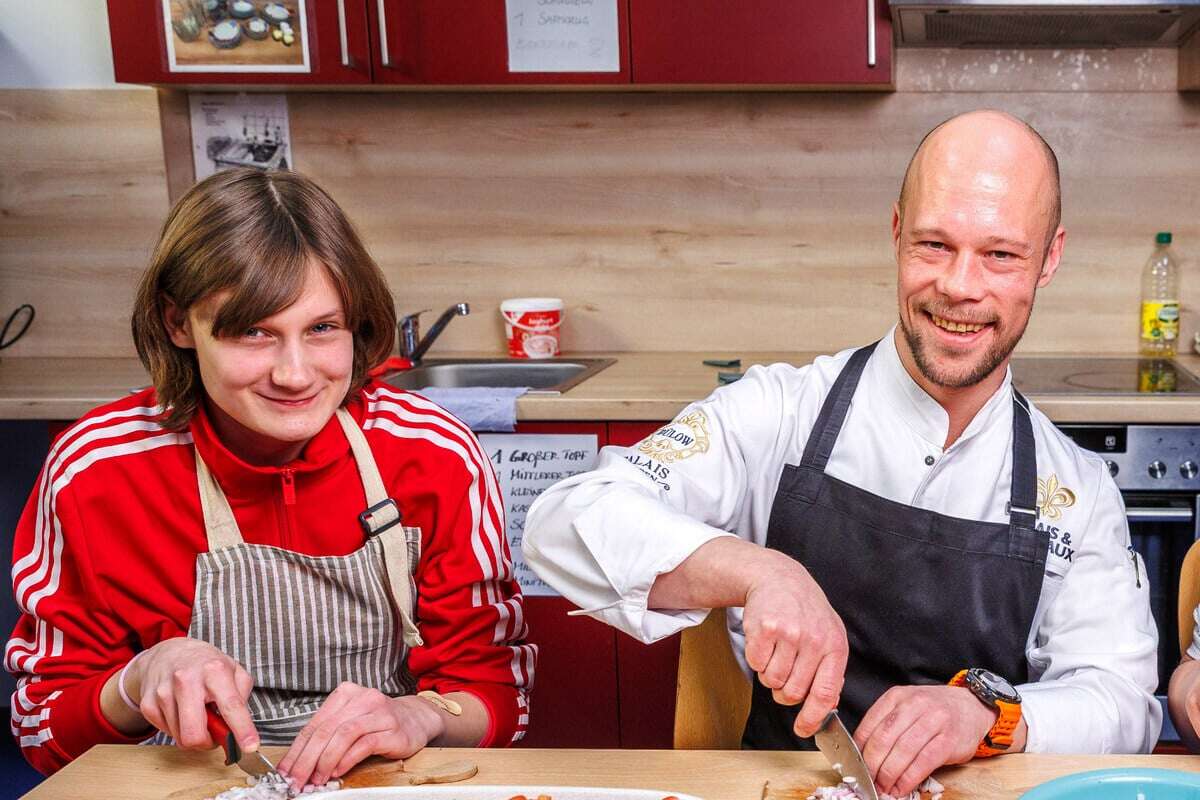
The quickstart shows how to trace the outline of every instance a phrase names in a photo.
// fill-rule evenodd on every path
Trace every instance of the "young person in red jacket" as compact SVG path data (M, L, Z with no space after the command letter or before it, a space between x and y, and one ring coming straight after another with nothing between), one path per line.
M214 703L245 750L265 744L291 745L277 766L296 784L324 783L373 753L399 759L433 745L504 746L523 736L537 649L526 643L520 592L514 580L495 475L476 438L461 422L423 398L368 379L367 372L386 358L394 342L395 314L385 280L341 210L323 190L298 175L247 170L221 172L195 186L172 210L138 293L133 319L134 340L154 386L93 411L57 438L21 519L14 550L14 592L23 613L5 652L6 667L19 678L12 704L12 730L32 765L51 773L96 744L154 740L196 749L215 746L206 729L206 704Z

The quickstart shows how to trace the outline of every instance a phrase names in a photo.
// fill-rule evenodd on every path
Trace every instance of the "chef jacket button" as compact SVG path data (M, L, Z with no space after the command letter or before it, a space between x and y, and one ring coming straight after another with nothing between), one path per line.
M935 458L931 455L927 455L925 458L925 464L928 466L932 466L935 462Z

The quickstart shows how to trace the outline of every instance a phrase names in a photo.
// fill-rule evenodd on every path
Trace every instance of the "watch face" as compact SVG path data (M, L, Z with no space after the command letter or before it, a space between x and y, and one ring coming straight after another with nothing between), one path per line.
M1012 703L1020 703L1020 697L1015 688L1004 678L988 670L976 668L968 671L967 680L993 700L1000 700Z

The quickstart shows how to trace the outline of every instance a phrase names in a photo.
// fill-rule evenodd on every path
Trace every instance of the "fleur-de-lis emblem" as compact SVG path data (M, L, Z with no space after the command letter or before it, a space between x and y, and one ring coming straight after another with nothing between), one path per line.
M1041 516L1049 520L1056 520L1060 518L1063 510L1074 505L1076 497L1073 491L1059 484L1056 474L1051 474L1046 480L1038 479L1038 487L1037 502Z

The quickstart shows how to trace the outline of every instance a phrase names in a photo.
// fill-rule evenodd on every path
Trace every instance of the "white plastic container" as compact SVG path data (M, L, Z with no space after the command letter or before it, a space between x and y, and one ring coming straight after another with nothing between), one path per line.
M561 298L513 298L502 301L500 311L505 323L505 331L510 357L538 359L557 356L560 352L559 330L562 322L564 304Z

